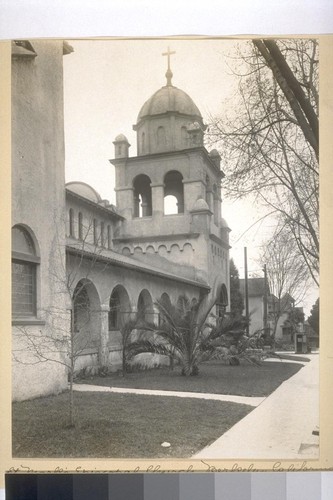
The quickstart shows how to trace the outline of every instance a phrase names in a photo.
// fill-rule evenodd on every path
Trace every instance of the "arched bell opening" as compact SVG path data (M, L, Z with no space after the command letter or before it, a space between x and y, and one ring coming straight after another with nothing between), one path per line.
M152 215L152 203L151 182L150 178L146 174L141 174L135 178L133 183L134 193L134 217L140 218Z
M183 177L181 173L177 171L170 171L165 175L164 180L164 215L177 214L184 213L184 196Z

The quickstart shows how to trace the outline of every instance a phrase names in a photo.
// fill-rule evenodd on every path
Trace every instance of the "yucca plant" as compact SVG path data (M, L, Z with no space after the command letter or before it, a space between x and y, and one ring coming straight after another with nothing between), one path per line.
M146 324L144 328L145 332L149 331L153 334L150 339L142 338L128 345L127 354L129 359L140 353L152 353L169 356L180 364L182 375L186 376L199 374L199 363L211 358L216 349L212 341L217 332L208 326L207 321L213 304L204 310L202 301L196 302L191 301L185 296L181 296L176 305L168 304L158 300L155 304L160 316L160 322L159 326Z

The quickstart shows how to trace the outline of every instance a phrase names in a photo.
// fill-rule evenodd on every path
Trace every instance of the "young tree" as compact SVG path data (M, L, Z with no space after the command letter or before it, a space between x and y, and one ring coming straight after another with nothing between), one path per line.
M308 270L303 260L300 260L298 253L295 251L294 242L290 234L284 229L277 231L274 236L267 244L262 253L260 260L261 265L266 264L268 281L270 290L269 302L271 306L269 316L273 323L273 328L272 337L275 338L279 320L284 313L291 314L294 304L301 303L306 295L310 279Z
M315 332L319 335L319 298L318 298L311 308L310 314L308 318L308 322Z
M13 359L17 362L24 364L55 363L64 366L68 372L69 390L69 426L75 426L75 414L73 388L74 377L78 359L87 348L94 346L90 325L99 321L101 312L91 300L89 294L91 284L89 278L95 269L102 273L109 265L107 259L103 259L103 248L101 244L101 236L93 238L94 227L93 220L88 220L82 229L82 239L66 242L66 257L62 259L64 242L58 236L58 231L54 250L60 253L60 267L53 270L52 277L57 284L58 293L64 296L63 306L59 307L53 304L41 312L45 321L49 326L48 331L42 335L38 332L34 332L28 327L17 327L15 335L21 339L21 347L13 350ZM98 339L99 358L103 358L103 348Z
M237 68L239 81L239 101L235 103L231 112L226 111L225 115L214 119L210 129L210 139L221 152L226 178L224 186L230 196L237 198L251 196L255 202L265 206L270 214L275 213L279 223L287 229L293 237L295 248L305 263L315 283L318 284L319 260L319 180L318 157L318 44L316 40L303 39L291 40L255 40L242 47ZM237 106L237 114L233 111Z
M232 258L230 260L230 268L229 266L230 272L230 313L231 317L237 317L242 316L243 311L244 307L244 298L240 290L239 272Z

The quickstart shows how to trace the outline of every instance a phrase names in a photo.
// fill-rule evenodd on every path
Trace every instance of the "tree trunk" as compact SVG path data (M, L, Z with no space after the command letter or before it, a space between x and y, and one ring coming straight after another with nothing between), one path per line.
M293 92L299 103L307 119L315 137L318 148L319 134L319 127L318 118L309 100L306 96L301 86L286 61L277 44L274 40L266 39L264 42L272 57L279 68L282 75L285 79Z
M70 395L69 409L70 421L70 427L75 427L74 407L73 386L74 371L75 367L74 348L75 323L74 318L74 300L72 299L71 307L72 307L71 321L70 342L70 366L69 379L70 385L69 389Z
M126 356L125 345L123 345L122 354L122 374L124 378L126 374Z
M277 82L289 103L296 119L303 132L304 136L313 149L318 160L319 155L318 140L318 126L313 125L315 130L311 127L298 98L295 94L290 83L293 85L294 81L290 82L289 73L287 75L284 66L281 72L281 61L284 60L285 65L288 65L284 59L282 54L278 54L279 51L275 43L275 50L271 51L273 42L274 41L270 41L269 50L266 41L258 40L253 40L254 45L255 45L271 70Z
M73 384L73 371L71 368L70 373L70 385L69 389L70 395L70 402L69 406L70 406L69 410L70 416L70 427L75 427L74 409Z

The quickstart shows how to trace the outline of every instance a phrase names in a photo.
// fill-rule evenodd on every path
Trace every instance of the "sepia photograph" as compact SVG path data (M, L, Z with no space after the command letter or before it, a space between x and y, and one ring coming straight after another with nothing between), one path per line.
M319 41L314 38L271 38L171 37L127 39L28 39L12 40L12 216L12 458L166 459L221 460L319 460Z

